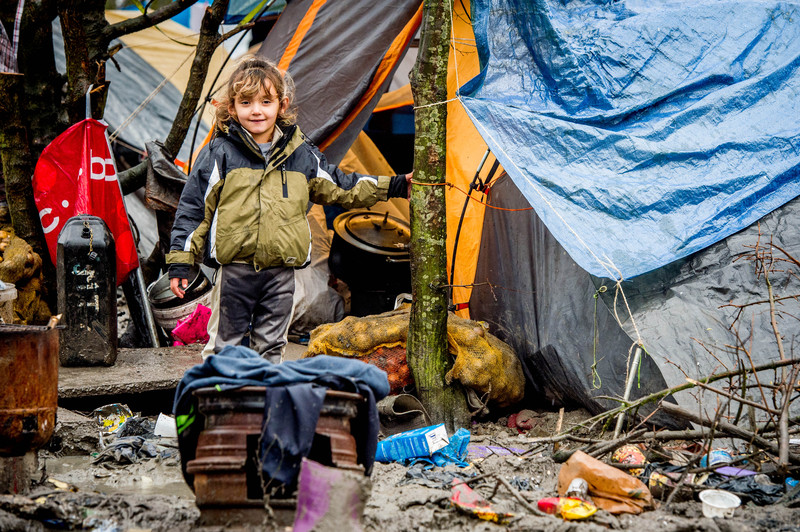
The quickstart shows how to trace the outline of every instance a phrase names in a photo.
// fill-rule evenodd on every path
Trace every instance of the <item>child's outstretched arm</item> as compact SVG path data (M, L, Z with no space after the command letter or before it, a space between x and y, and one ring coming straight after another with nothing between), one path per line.
M321 204L338 204L347 209L368 207L380 201L395 197L408 198L410 187L409 174L390 176L374 176L355 173L345 173L336 166L328 164L326 158L317 148L312 146L312 151L316 160L316 173L309 180L312 201Z

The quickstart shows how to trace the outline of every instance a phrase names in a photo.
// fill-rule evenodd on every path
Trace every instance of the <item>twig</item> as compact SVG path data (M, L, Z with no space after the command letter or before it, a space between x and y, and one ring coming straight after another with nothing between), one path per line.
M652 403L660 400L667 396L695 387L693 383L686 383L677 386L659 391L639 399L627 405L624 405L597 415L587 420L568 429L568 431L572 431L590 426L600 421L615 417L618 413L640 407L645 404ZM751 373L787 366L788 365L800 363L800 359L793 358L785 360L769 362L752 368ZM741 374L744 370L737 369L732 371L719 374L713 374L698 381L706 384Z
M690 378L685 379L701 388L715 393L734 401L755 407L756 408L763 410L773 415L779 415L780 412L771 409L766 405L757 403L740 397L738 397Z
M551 518L555 517L544 512L533 506L512 486L504 479L500 475L496 475L498 480L514 497L527 510L534 514L541 516Z
M646 431L646 429L640 429L623 437L607 441L606 443L596 445L594 448L586 452L591 456L596 458L608 452L613 449L631 441L632 440L641 437Z
M565 409L562 406L559 411L559 415L555 431L557 434L561 432ZM553 442L553 452L557 452L559 448L559 442Z
M736 426L721 420L716 423L711 422L701 416L688 411L669 403L663 402L660 407L667 413L674 416L683 418L698 424L709 427L714 427L728 434L737 436L750 441L754 444L775 454L779 452L778 446L766 439ZM794 463L800 463L800 456L793 453L788 453L788 459Z

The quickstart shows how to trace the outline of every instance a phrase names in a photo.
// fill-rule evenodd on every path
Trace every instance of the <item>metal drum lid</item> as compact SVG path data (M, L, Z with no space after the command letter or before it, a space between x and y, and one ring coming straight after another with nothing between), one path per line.
M410 227L407 222L385 213L359 210L346 212L336 217L333 227L338 236L350 244L360 249L373 253L389 256L408 256L408 248L410 241Z

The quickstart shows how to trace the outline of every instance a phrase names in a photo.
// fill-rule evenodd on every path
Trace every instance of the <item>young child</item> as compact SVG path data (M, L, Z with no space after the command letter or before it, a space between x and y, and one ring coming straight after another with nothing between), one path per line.
M230 345L240 345L251 325L250 347L273 362L280 361L291 320L295 269L307 265L311 255L311 237L306 215L310 202L340 205L348 209L368 207L388 197L407 197L407 184L411 174L379 177L345 173L327 162L324 155L309 142L294 122L293 87L290 77L266 59L250 56L240 61L228 80L216 113L218 127L214 137L198 156L181 196L172 230L170 251L167 255L171 290L178 298L183 298L191 265L202 260L218 269L212 294L212 313L208 327L210 339L203 352L204 357Z

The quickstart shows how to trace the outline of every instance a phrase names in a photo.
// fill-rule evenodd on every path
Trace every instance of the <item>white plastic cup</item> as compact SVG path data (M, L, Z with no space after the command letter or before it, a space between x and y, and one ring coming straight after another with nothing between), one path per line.
M702 503L702 511L704 516L710 518L729 518L733 516L735 509L739 507L741 503L740 498L734 494L723 490L704 490L698 495Z

